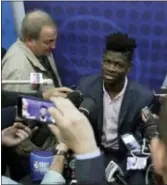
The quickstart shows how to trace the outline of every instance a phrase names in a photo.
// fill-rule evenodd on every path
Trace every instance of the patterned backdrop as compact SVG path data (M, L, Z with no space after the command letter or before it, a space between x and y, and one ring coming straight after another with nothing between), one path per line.
M1 31L2 43L2 47L5 47L3 48L8 49L13 42L15 42L15 41L17 37L16 29L15 27L13 14L11 4L10 2L0 2L2 3L1 6L2 6L1 11Z
M113 32L121 31L129 34L130 36L135 38L138 44L133 61L133 66L130 77L151 88L157 88L161 85L167 71L167 21L167 2L66 2L36 2L25 2L25 10L42 9L48 12L53 18L57 24L59 29L59 36L56 49L54 53L59 71L64 85L69 85L77 84L81 77L89 74L100 73L101 65L101 57L102 57L105 40L105 36Z

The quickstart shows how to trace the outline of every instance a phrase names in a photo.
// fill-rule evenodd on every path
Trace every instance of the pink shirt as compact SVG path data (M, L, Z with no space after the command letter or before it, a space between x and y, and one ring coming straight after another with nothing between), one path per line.
M112 100L110 97L107 91L105 89L103 84L103 88L104 93L103 98L103 130L102 141L102 145L107 148L119 149L118 148L118 123L119 115L122 103L123 98L125 93L128 82L128 80L126 76L124 86L120 93L115 97Z

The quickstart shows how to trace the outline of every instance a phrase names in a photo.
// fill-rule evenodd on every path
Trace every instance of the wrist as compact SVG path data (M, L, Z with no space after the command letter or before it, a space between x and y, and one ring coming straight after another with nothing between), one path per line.
M100 151L96 144L92 144L94 145L84 145L86 146L82 145L80 146L82 147L76 147L76 151L75 149L74 152L76 155L81 155L85 154L92 153L99 151Z
M51 164L49 169L57 172L61 174L62 173L64 168L65 156L59 155L55 155L53 160Z

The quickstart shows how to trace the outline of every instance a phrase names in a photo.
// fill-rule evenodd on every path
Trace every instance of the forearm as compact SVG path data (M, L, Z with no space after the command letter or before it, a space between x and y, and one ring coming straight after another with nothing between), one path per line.
M50 166L49 170L48 171L45 175L41 183L42 184L50 184L61 185L65 184L65 180L63 176L62 175L63 170L64 166L65 157L60 155L55 155L57 156L54 156L52 163Z
M49 170L55 171L61 174L62 174L64 167L65 157L62 155L56 155L53 160Z

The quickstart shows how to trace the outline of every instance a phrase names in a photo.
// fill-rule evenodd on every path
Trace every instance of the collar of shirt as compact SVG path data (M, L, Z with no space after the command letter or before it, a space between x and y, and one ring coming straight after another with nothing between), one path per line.
M128 82L128 78L126 76L124 85L122 89L119 93L120 94L117 94L112 100L111 98L106 90L104 86L104 82L103 84L103 88L104 96L109 97L107 99L111 100L110 101L118 99L123 96L126 90Z

